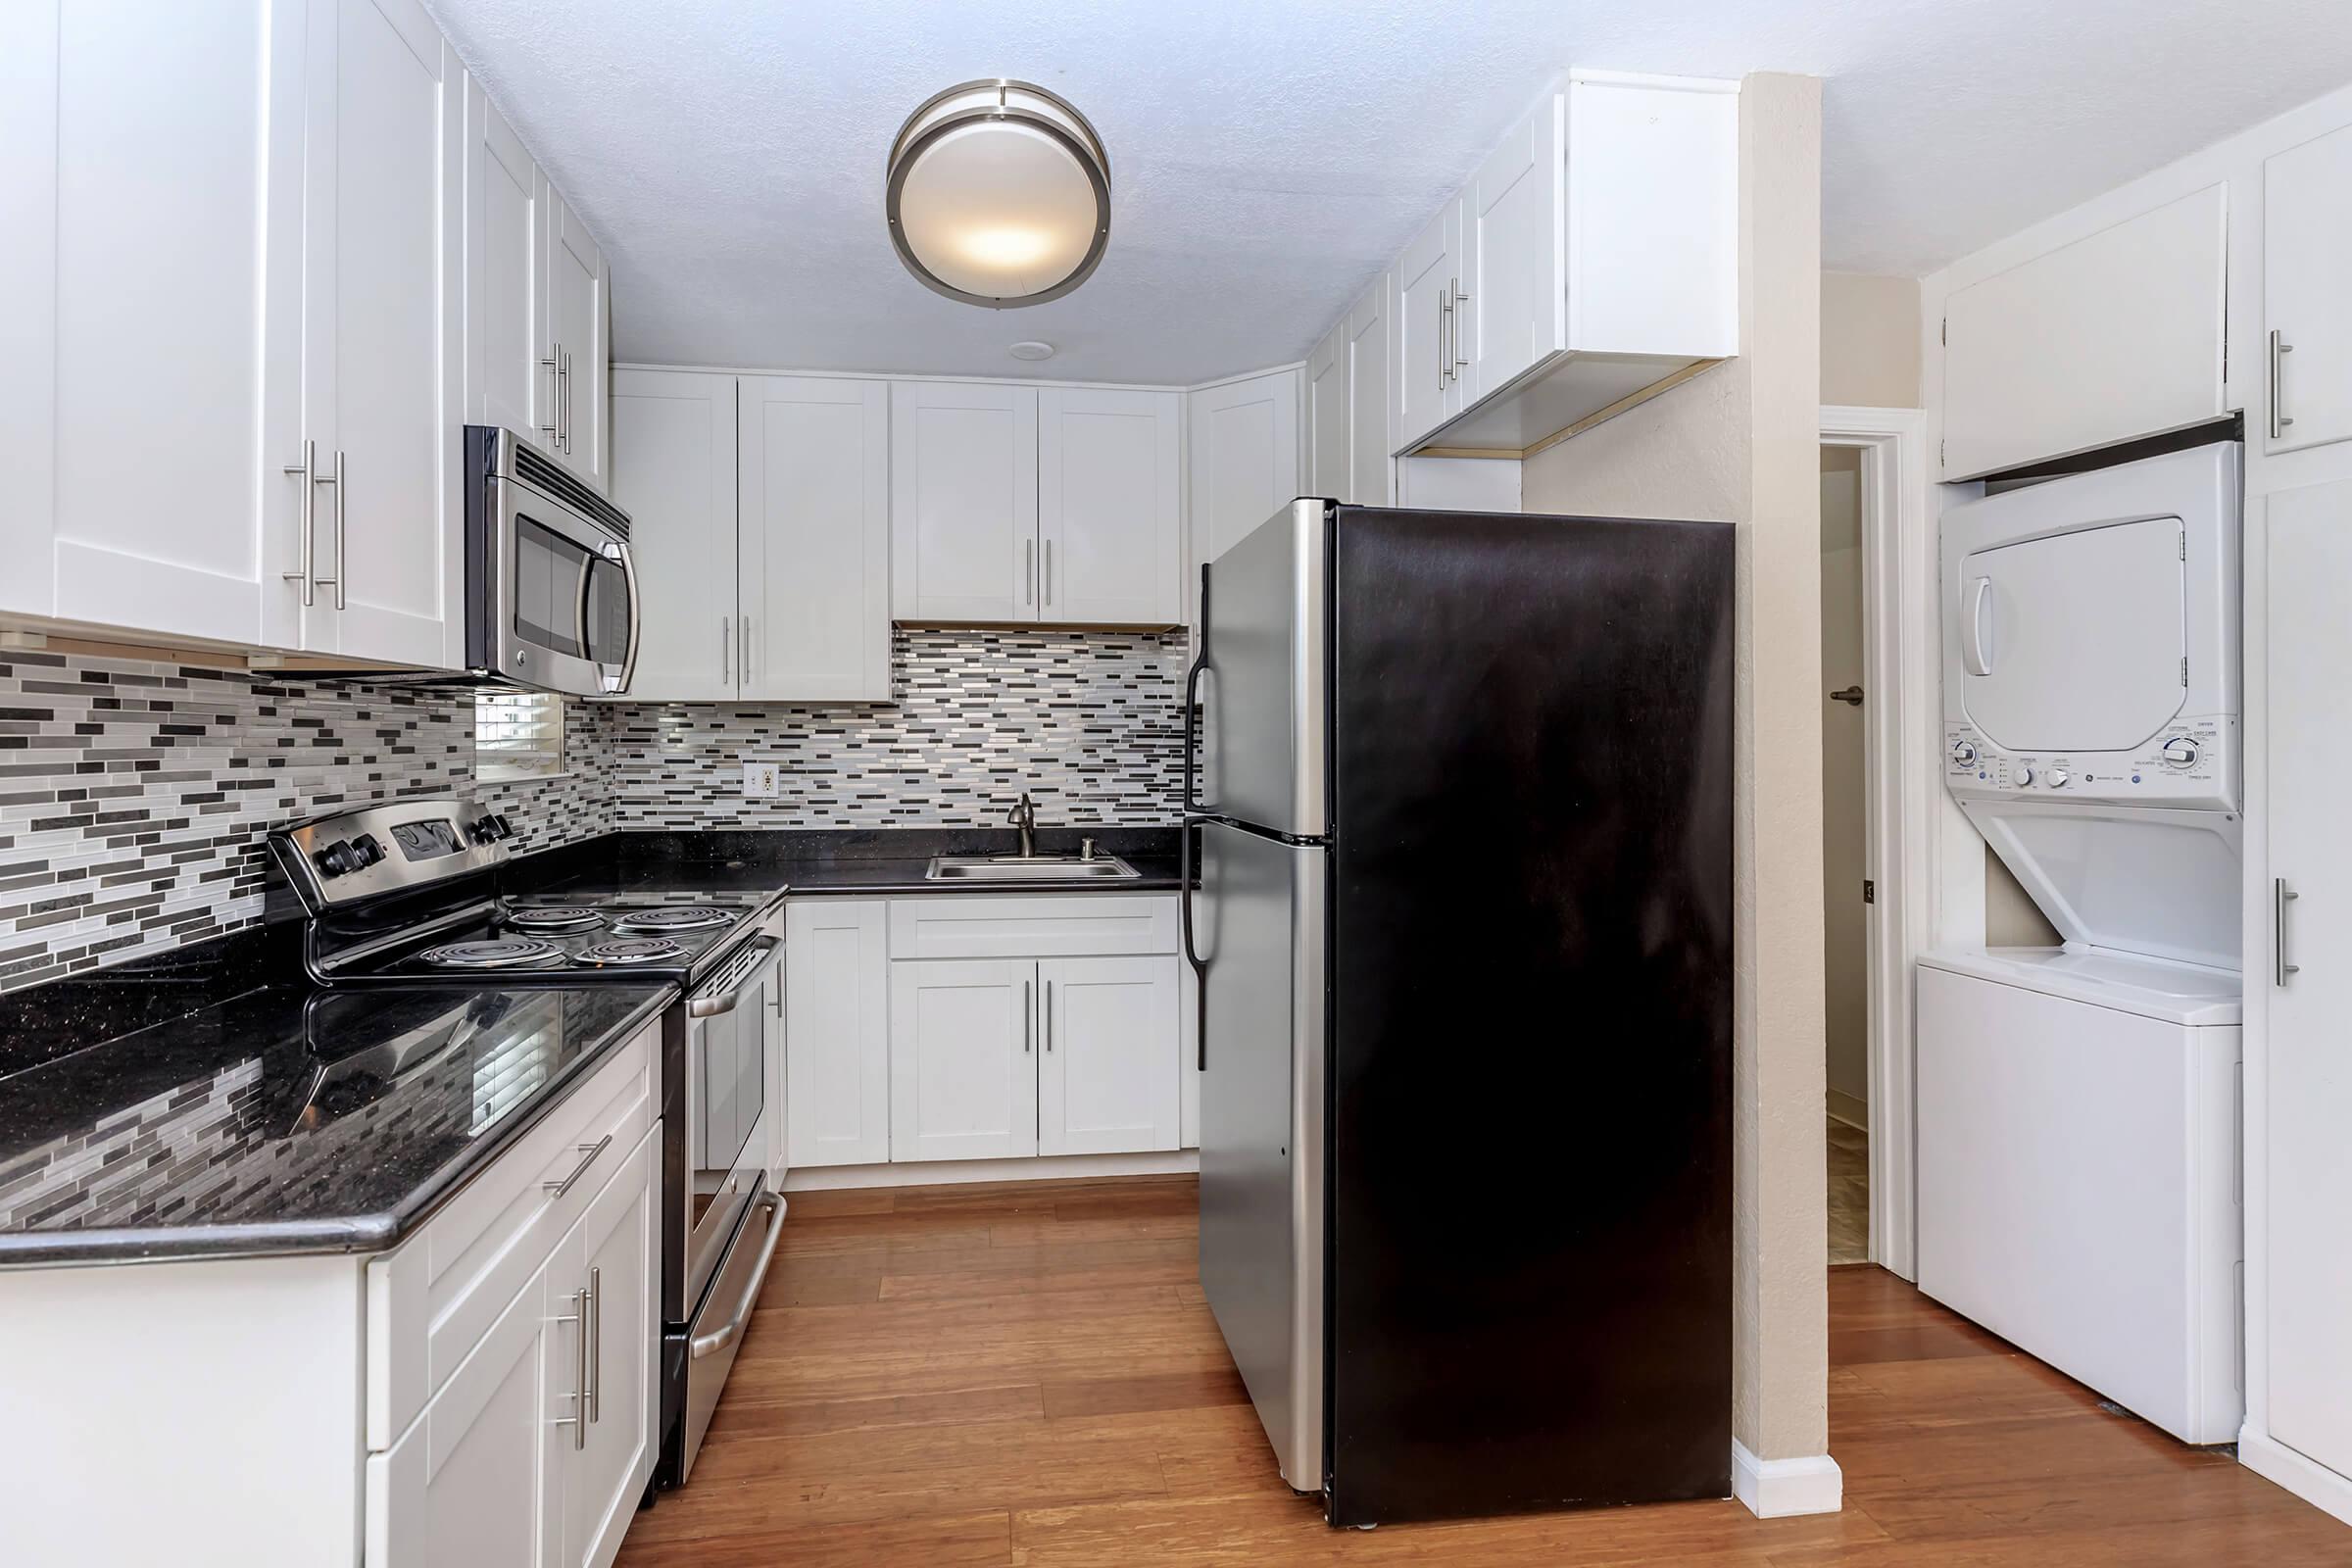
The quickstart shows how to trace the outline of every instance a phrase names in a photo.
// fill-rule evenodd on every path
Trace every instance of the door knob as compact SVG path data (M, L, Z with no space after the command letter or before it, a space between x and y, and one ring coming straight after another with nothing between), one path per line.
M1858 684L1829 693L1831 700L1844 703L1857 708L1863 705L1864 691Z

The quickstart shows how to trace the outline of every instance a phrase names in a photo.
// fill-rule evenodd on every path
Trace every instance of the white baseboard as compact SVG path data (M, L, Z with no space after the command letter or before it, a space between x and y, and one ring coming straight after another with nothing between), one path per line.
M2352 1524L2352 1480L2257 1432L2248 1427L2238 1437L2238 1455L2244 1466L2347 1524Z
M1768 1518L1838 1512L1842 1502L1842 1474L1837 1462L1827 1454L1761 1461L1735 1438L1733 1445L1733 1485L1735 1497L1759 1518Z
M1868 1104L1866 1101L1834 1089L1826 1090L1827 1114L1832 1118L1859 1130L1868 1130Z
M981 1160L928 1161L793 1168L783 1182L785 1192L883 1188L1198 1172L1199 1152L1184 1150L1117 1154L1038 1156Z

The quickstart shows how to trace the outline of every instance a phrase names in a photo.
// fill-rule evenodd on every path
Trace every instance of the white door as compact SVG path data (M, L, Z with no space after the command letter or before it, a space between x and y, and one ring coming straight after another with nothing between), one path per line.
M466 422L501 426L545 445L554 434L546 380L540 364L548 331L546 248L549 231L549 188L541 170L470 74L466 78L465 163Z
M199 8L154 0L139 6L0 4L0 287L10 302L0 327L0 471L9 475L0 527L0 608L142 630L292 647L298 635L299 588L280 574L297 566L297 482L279 471L301 454L301 283L306 16L301 6Z
M631 541L640 597L639 651L628 698L647 701L716 701L737 696L739 675L735 627L737 565L737 382L734 376L661 370L621 370L613 373L612 496L631 518Z
M2273 902L2284 919L2270 973L2247 970L2247 985L2269 985L2267 1180L2268 1424L2271 1436L2343 1476L2352 1474L2352 1061L2344 1022L2352 1013L2352 832L2343 812L2342 779L2352 775L2352 727L2345 724L2341 674L2352 635L2352 481L2275 494L2269 500L2269 871L2296 897ZM2281 976L2279 962L2300 966Z
M1028 960L926 959L893 962L890 995L891 1160L902 1161L1023 1156L1038 1153L1037 964Z
M1461 289L1463 203L1458 197L1448 203L1399 257L1396 270L1396 316L1394 340L1397 347L1397 425L1391 435L1398 451L1419 441L1462 408L1460 336L1455 328L1456 295Z
M1389 438L1393 409L1390 332L1392 279L1385 274L1351 309L1347 321L1348 373L1350 386L1349 466L1346 497L1359 506L1387 506L1395 503L1393 449Z
M390 1448L366 1460L365 1560L372 1568L438 1568L458 1562L488 1568L558 1568L563 1562L563 1489L575 1401L580 1323L555 1321L577 1313L568 1283L552 1285L545 1269L531 1277L406 1432Z
M1039 607L1042 619L1057 622L1173 624L1182 619L1180 393L1052 387L1037 392L1038 464Z
M889 414L887 384L879 380L748 375L740 379L738 443L740 616L736 638L745 698L763 700L886 700L890 697Z
M606 265L600 248L561 194L550 190L549 289L550 307L553 411L555 448L566 464L601 492L608 486L607 418L610 357L608 337L609 308Z
M416 0L312 0L310 161L305 248L307 302L304 439L317 441L318 466L312 476L316 588L304 619L303 647L352 658L448 667L463 659L457 426L461 423L462 94L457 61Z
M1500 389L1566 343L1566 299L1562 217L1565 176L1565 99L1548 93L1530 116L1512 130L1474 177L1465 196L1463 286L1471 298L1458 304L1457 330L1468 365L1459 367L1465 403Z
M890 1042L888 1028L889 971L884 902L879 900L794 901L787 905L786 977L788 1149L790 1164L801 1167L884 1162L891 1157Z
M565 1568L605 1568L614 1559L652 1472L657 1407L656 1380L660 1326L656 1319L658 1272L657 1161L661 1144L658 1122L578 1220L574 1236L557 1250L571 1272L564 1289L588 1291L586 1422L568 1458L564 1509Z
M1180 1138L1180 1059L1178 958L1172 956L1054 959L1039 962L1041 1044L1037 1074L1038 1152L1043 1154L1118 1152L1176 1149Z
M1284 369L1190 393L1191 513L1186 593L1189 613L1197 617L1200 569L1300 494L1298 423L1301 380L1298 369Z
M1040 616L1037 548L1037 391L1029 388L972 383L899 382L891 385L893 614L902 619L1033 621Z
M1353 500L1349 487L1351 474L1349 349L1347 318L1340 320L1308 356L1305 374L1307 413L1307 459L1302 478L1305 493L1344 501Z
M2343 285L2348 266L2352 268L2352 127L2346 127L2268 159L2265 165L2264 316L2270 338L2256 350L2275 356L2270 368L2278 397L2268 434L2268 450L2280 451L2341 440L2352 435L2352 299Z

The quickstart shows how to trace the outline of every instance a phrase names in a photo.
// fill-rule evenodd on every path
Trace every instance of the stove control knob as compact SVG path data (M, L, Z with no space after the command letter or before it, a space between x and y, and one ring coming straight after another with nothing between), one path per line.
M2028 787L2034 783L2035 775L2034 769L2030 766L2020 766L2016 771L2015 777L2017 784L2021 787Z
M2163 760L2171 767L2185 768L2193 765L2198 759L2199 750L2194 740L2186 736L2175 736L2167 741L2162 749Z
M497 840L498 834L494 819L491 815L485 814L469 822L466 829L467 837L479 845L486 845Z
M2071 776L2065 768L2051 768L2046 775L2047 786L2054 789L2067 787Z
M481 821L481 827L485 835L484 842L494 842L514 837L513 824L501 813L485 813Z
M1950 751L1951 760L1961 766L1973 765L1978 758L1978 751L1972 742L1963 739L1953 741Z
M362 834L350 841L350 848L357 858L357 865L363 868L377 863L385 858L385 849L371 834Z
M363 862L349 841L336 841L314 852L312 858L322 875L331 878L360 869Z

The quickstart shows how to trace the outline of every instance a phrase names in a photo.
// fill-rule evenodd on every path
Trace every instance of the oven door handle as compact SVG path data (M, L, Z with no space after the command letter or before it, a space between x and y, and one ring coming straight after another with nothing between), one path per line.
M739 1338L760 1296L773 1256L779 1243L786 1206L783 1197L775 1192L764 1192L759 1200L768 1209L768 1233L762 1245L759 1260L727 1322L717 1329L692 1337L689 1346L690 1359L699 1360L727 1349Z
M740 969L741 977L734 985L722 991L695 996L687 1002L688 1015L693 1018L706 1018L734 1011L745 994L762 978L762 960L774 952L778 945L777 940L769 936L760 936L743 951L751 956L748 961L740 956L729 960L728 969Z

